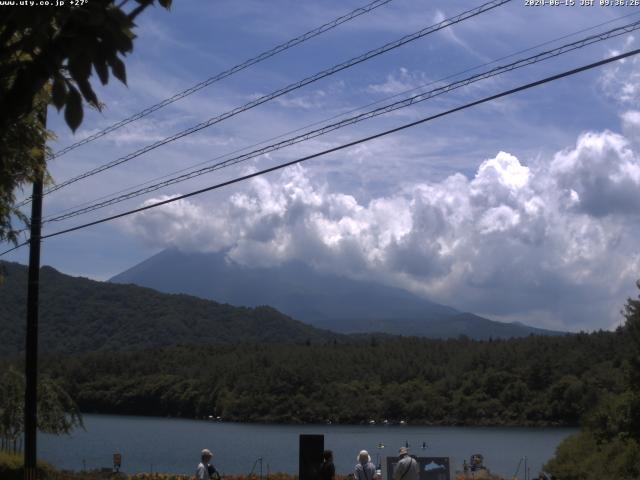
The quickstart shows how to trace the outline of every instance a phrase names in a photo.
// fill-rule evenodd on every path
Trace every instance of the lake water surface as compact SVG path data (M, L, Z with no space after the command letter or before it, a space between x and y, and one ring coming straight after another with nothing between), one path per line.
M337 473L351 473L359 450L367 449L375 462L378 454L395 455L398 448L408 442L412 454L452 457L456 469L460 469L463 461L475 453L484 454L485 463L493 472L508 476L513 476L520 459L526 455L532 477L552 455L560 441L577 430L568 428L447 427L431 427L404 425L370 425L360 426L338 425L263 425L162 418L107 415L84 415L86 431L79 430L68 436L38 435L39 457L60 468L77 470L111 467L113 453L122 453L122 470L128 473L145 472L194 473L201 448L208 448L215 453L213 462L222 474L249 473L254 466L259 470L258 456L263 458L263 471L297 473L299 434L325 434L325 448L333 449ZM377 448L382 442L384 449Z

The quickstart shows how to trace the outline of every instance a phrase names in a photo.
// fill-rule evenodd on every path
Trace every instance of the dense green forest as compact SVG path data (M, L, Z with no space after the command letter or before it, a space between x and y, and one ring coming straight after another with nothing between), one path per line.
M200 345L115 353L99 352L73 356L47 355L42 362L45 372L58 379L85 412L93 412L194 417L221 416L224 420L295 422L327 422L407 421L411 423L486 425L576 425L582 414L609 392L622 392L624 382L620 367L627 348L625 337L618 333L603 332L560 337L534 337L493 341L405 339L370 340L367 344L353 345L248 345L211 347Z
M270 307L242 308L185 295L163 294L150 289L129 285L112 284L67 276L50 267L42 267L40 282L40 350L75 353L99 350L115 351L139 348L148 348L180 344L209 345L243 342L304 343L308 342L347 341L345 336L312 327L287 316ZM2 337L0 344L0 355L15 354L24 348L26 308L27 268L16 263L0 262L3 278L0 288L0 330Z

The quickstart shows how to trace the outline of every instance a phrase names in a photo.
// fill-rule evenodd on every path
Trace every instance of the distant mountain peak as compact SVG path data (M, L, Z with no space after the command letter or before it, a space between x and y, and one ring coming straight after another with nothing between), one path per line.
M402 289L386 286L371 280L358 280L318 270L301 261L290 261L274 267L247 267L227 260L224 253L190 253L168 248L111 279L114 283L131 283L170 293L186 293L219 302L245 306L270 305L293 318L315 326L345 333L375 332L443 338L464 335L477 339L515 337L536 334L557 334L520 324L497 322L430 301Z

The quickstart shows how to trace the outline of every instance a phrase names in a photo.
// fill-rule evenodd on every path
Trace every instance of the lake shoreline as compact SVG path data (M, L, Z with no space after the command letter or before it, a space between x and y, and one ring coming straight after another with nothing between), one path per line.
M194 420L215 423L228 423L248 425L325 426L335 425L340 426L409 426L432 427L458 427L471 428L475 427L516 428L580 428L579 423L559 422L534 422L518 423L514 422L494 423L489 421L485 422L467 423L448 421L437 422L404 420L396 420L385 422L374 419L373 423L365 421L354 423L327 421L323 422L295 420L287 421L264 419L251 420L185 416L171 415L162 416L153 414L121 412L87 411L81 411L82 415L107 415L167 419Z

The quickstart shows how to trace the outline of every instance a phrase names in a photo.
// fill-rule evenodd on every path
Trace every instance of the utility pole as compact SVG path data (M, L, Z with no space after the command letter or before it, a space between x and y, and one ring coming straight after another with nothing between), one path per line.
M40 256L43 180L46 166L45 157L46 141L43 142L40 160L41 164L33 183L32 204L29 247L29 259L27 305L26 347L25 351L26 361L26 377L24 423L24 480L37 480L37 450L36 446L37 434L37 379L38 357L38 321ZM38 115L42 128L46 130L46 104Z

